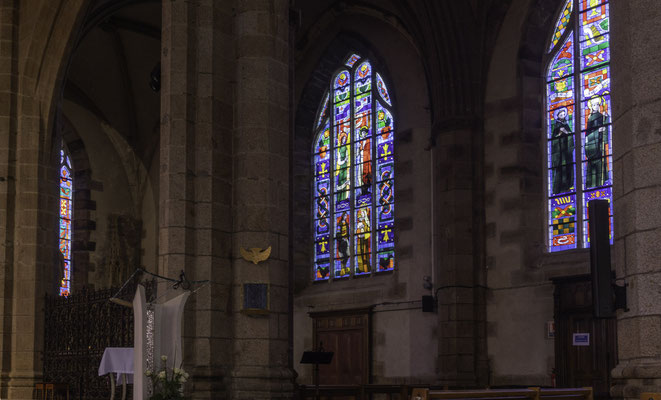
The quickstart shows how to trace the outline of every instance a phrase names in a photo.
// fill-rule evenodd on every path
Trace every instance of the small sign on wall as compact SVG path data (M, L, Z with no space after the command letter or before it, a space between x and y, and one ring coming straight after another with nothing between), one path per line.
M589 346L590 344L590 334L588 333L574 333L573 336L573 346Z
M546 322L546 338L549 339L553 339L555 336L555 321L551 320Z

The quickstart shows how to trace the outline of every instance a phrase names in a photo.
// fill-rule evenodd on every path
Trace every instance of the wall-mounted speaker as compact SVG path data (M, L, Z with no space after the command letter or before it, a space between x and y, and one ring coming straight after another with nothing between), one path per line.
M609 204L609 200L593 200L588 202L588 213L589 221L588 225L590 245L590 259L592 283L592 296L594 311L595 318L609 318L614 316L614 305L611 275L610 238L610 225Z

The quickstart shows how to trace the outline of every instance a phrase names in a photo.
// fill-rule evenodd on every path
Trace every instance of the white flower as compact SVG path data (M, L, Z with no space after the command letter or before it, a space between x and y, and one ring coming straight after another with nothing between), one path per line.
M165 380L166 376L166 371L160 371L158 374L158 378L164 380Z
M178 381L183 384L184 383L185 383L187 379L186 378L185 376L181 375L180 377L179 375Z
M148 370L145 371L145 374L147 377L151 377L152 375L152 371L148 369Z
M173 368L173 373L177 375L181 375L183 371L180 369L176 367Z
M166 355L162 355L161 358L162 361L167 361L167 357Z
M183 374L183 376L187 379L188 379L190 375L186 372L182 370Z

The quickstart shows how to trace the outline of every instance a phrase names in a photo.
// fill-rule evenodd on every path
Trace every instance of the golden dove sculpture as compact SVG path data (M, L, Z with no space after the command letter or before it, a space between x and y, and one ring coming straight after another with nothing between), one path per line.
M271 246L270 246L264 250L260 248L250 248L246 250L245 248L241 247L240 248L241 257L245 260L254 263L252 264L257 264L268 259L271 253Z

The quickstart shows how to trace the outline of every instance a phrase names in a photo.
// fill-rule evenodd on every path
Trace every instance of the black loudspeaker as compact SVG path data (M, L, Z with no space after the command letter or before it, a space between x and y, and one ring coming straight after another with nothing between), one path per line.
M428 295L423 295L422 298L422 311L425 312L434 312L435 310L435 300L434 296Z
M592 298L595 318L608 318L614 316L614 309L613 292L611 278L610 235L610 227L609 204L609 200L591 200L588 204L590 251L590 259L592 283Z

